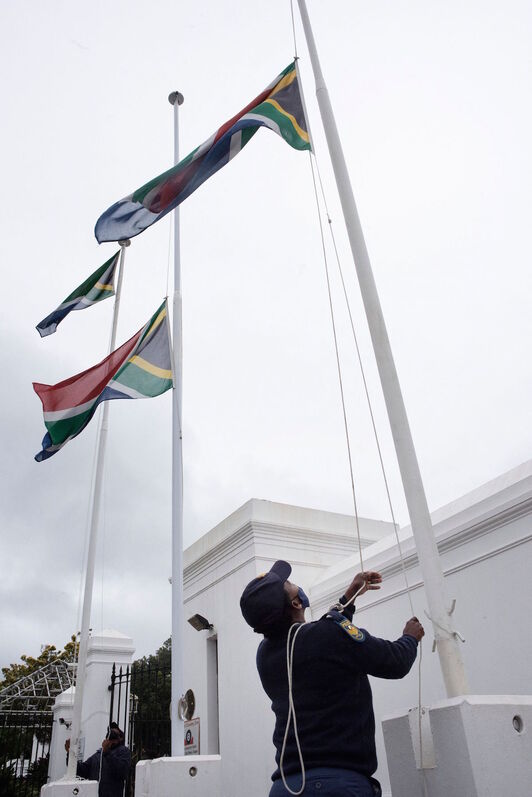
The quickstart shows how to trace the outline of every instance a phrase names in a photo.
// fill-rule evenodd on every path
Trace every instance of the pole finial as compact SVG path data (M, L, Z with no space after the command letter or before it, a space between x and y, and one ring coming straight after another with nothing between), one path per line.
M118 242L119 246L120 246L123 248L129 247L131 243L132 242L128 239L124 239L119 241Z
M178 105L182 105L184 101L184 97L180 92L177 91L171 92L168 97L168 101L169 101L171 105L175 105L176 101Z

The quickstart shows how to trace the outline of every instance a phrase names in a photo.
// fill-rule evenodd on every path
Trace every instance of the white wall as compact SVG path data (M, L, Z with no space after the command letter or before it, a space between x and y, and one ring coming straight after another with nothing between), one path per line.
M293 580L303 586L310 596L313 617L319 617L341 594L359 567L353 518L252 499L185 552L185 618L199 612L213 622L218 636L220 745L224 797L266 796L274 767L273 716L255 669L255 654L260 638L243 622L238 601L246 583L281 557L293 564ZM454 622L466 639L463 651L472 693L526 694L532 692L529 662L532 658L532 640L527 630L529 608L532 604L532 580L529 574L532 557L532 461L432 514L450 597L458 599ZM379 637L398 638L410 611L394 536L390 524L361 520L365 567L382 571L385 580L381 591L360 598L355 622ZM401 530L409 584L413 585L414 610L427 626L421 666L422 701L427 705L445 697L437 656L431 653L430 622L424 617L425 599L410 530ZM389 787L380 723L383 716L418 704L418 664L403 681L372 680L377 725L378 773L386 792ZM208 733L206 644L208 632L198 632L186 623L185 688L194 688L201 725L201 754L216 752L203 746Z

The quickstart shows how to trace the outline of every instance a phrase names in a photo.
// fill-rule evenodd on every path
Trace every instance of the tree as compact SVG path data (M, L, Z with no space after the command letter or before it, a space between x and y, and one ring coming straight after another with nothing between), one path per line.
M4 797L19 797L19 792L18 783L12 768L9 765L4 767L0 767L0 794Z
M171 688L171 639L167 639L155 653L136 660L132 665L131 692L135 709L133 720L133 741L135 753L139 758L151 758L170 754L170 710Z
M161 669L170 669L171 665L171 638L168 638L154 654L137 659L133 664L133 668L137 668L149 666Z

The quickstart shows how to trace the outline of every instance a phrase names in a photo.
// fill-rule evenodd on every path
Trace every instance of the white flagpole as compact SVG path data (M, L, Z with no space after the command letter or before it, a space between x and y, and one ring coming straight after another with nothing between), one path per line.
M171 756L180 756L184 755L184 721L179 708L179 703L184 691L183 667L184 663L183 642L184 638L183 595L183 464L182 441L182 303L181 282L179 205L174 212L174 283L173 306L173 331L174 385L172 393L172 638L171 661ZM179 161L179 107L184 101L183 95L176 91L171 93L168 98L174 109L174 161L176 165Z
M89 539L85 580L81 627L77 667L73 714L70 739L71 745L68 759L67 778L73 779L76 775L77 762L82 757L81 744L81 720L86 670L87 653L89 636L96 553L96 548L102 493L104 464L108 427L109 401L105 401L103 407L98 434L96 469L90 519ZM121 249L119 269L113 314L109 353L115 350L116 335L123 277L123 269L125 257L125 250L130 244L129 240L119 241Z
M305 1L298 0L300 12L316 84L316 93L335 176L374 349L414 536L444 681L448 697L467 694L469 690L464 666L456 637L452 630L444 583L444 578L421 476L381 307L336 124L318 56Z

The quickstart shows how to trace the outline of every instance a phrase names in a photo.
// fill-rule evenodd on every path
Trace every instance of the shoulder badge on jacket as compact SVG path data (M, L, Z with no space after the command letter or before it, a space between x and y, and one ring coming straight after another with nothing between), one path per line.
M346 618L340 620L334 617L333 618L335 623L341 627L352 639L356 641L361 642L365 640L365 636L364 632L353 624Z

